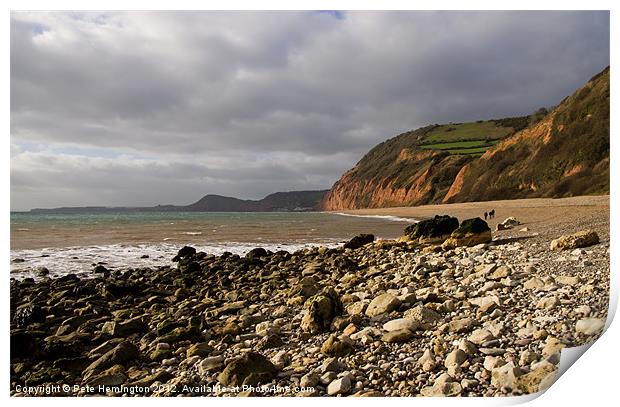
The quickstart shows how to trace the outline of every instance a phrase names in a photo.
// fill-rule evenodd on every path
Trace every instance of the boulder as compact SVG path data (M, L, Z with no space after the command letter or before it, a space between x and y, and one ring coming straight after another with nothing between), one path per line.
M406 226L404 233L410 239L423 244L441 243L451 235L451 233L459 227L459 223L457 218L446 215L436 215L435 217L420 221L412 225Z
M344 244L344 248L347 249L352 249L354 250L359 248L369 243L373 242L375 238L373 234L361 234L354 237L348 242Z
M245 257L249 259L258 259L260 258L269 256L270 252L269 252L265 249L261 247L259 247L251 250L247 253Z
M558 368L551 363L543 362L540 366L526 374L522 375L517 378L517 388L527 394L534 393L545 390L552 384L556 377Z
M464 220L457 229L453 231L449 238L442 244L442 249L447 250L463 246L475 246L479 244L491 242L492 238L490 229L487 223L478 217L470 219Z
M334 317L341 314L343 307L338 294L333 288L328 288L306 300L304 307L304 315L301 322L301 327L303 331L313 334L317 334L326 330L329 328Z
M521 376L522 372L519 367L517 367L511 362L503 365L499 367L492 369L491 374L491 384L498 389L507 388L511 390L517 389L517 381L519 376Z
M552 241L550 245L550 250L566 250L580 248L589 246L594 245L599 243L599 238L596 232L591 230L584 230L571 235L564 235Z
M400 300L392 294L386 293L378 296L373 299L366 309L365 314L369 317L373 317L384 313L388 313L392 311L397 308L400 304Z
M260 383L263 383L272 379L278 370L269 359L259 353L253 352L248 352L242 356L228 363L223 371L218 376L218 381L225 386L240 386L244 385L255 386Z

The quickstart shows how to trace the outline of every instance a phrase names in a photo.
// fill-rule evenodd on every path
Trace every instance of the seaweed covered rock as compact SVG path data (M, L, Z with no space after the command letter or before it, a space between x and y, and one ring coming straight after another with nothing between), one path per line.
M442 249L447 250L462 246L474 246L478 244L490 242L492 240L491 231L487 223L479 217L475 218L463 220L458 228L451 233L450 237L442 245Z
M337 292L331 287L311 297L304 303L304 315L301 322L301 327L303 331L313 334L317 334L328 329L334 317L342 313L343 307Z
M457 218L446 215L435 215L433 218L424 220L412 225L406 226L404 233L410 240L417 241L422 244L427 243L440 243L452 235L450 234L460 226Z
M344 248L347 249L352 249L354 250L374 241L375 237L373 234L361 234L354 237L348 242L344 244Z
M218 376L218 381L226 386L243 386L241 385L255 386L260 383L265 383L273 378L277 370L271 361L261 354L254 352L248 352L239 358L230 362Z

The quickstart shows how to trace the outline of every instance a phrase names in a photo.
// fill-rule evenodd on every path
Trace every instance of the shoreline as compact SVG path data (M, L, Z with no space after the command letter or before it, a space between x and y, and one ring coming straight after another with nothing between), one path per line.
M212 255L184 247L177 253L177 267L146 267L122 272L98 268L93 278L81 279L75 276L11 282L11 396L28 396L20 389L70 384L68 392L60 388L54 395L81 396L91 395L202 396L231 395L214 389L260 384L276 390L268 392L254 388L232 392L236 395L323 396L509 396L536 392L549 385L558 369L560 349L590 343L598 337L606 316L609 297L609 215L604 203L575 211L551 230L538 229L542 223L521 217L527 231L516 228L493 233L493 242L441 251L406 242L380 241L355 248L309 248L291 253L253 249L243 257L232 254ZM594 228L602 242L585 248L558 252L549 250L549 235L555 238L572 229ZM497 205L498 220L505 218ZM545 221L557 219L552 213Z

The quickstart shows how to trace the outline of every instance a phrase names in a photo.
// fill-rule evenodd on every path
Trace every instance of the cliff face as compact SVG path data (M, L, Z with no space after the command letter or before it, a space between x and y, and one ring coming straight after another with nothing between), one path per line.
M563 197L580 195L609 193L609 160L610 150L609 115L609 69L607 68L572 95L564 100L540 122L506 139L472 163L458 176L443 202L458 202L478 200L509 199L541 197Z
M560 197L576 195L609 193L609 68L606 68L550 112L538 112L530 117L519 117L495 120L429 126L402 134L376 146L338 180L324 198L320 206L323 210L337 210L397 206L411 206L434 203L539 197Z

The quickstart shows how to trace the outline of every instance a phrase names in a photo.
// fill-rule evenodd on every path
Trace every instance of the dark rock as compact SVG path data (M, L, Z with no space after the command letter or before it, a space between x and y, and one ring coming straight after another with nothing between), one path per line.
M101 265L97 265L93 270L94 273L100 274L109 275L110 272L105 266Z
M50 273L49 269L48 269L45 267L41 267L37 269L37 275L43 277L49 275Z
M40 323L45 321L45 314L40 306L35 304L28 304L21 307L16 310L13 319L13 323L18 327L25 327L33 323Z
M10 359L18 359L27 358L34 355L34 354L37 349L37 340L35 336L31 333L24 330L19 329L17 330L11 330L10 335Z
M192 247L188 246L185 246L179 250L177 254L172 260L174 262L178 262L183 259L191 257L196 253L196 249Z
M244 385L255 386L260 383L267 382L273 378L277 371L276 367L264 356L258 353L253 352L249 352L237 359L230 362L218 376L218 381L227 386L240 386Z
M256 259L269 256L270 252L269 252L263 248L259 247L251 250L247 253L245 257L249 259Z
M485 232L490 232L490 228L487 223L487 222L478 217L475 218L463 220L458 228L452 232L451 236L456 238L460 238L465 236L468 234L479 234Z
M459 223L457 218L446 215L436 215L434 218L423 220L415 224L406 227L404 233L412 239L440 239L449 237L451 233L459 227Z
M375 238L373 234L361 234L354 237L348 242L344 244L344 248L347 249L352 249L354 250L359 248L369 243L373 242Z
M84 380L86 380L95 373L108 368L114 365L133 360L140 356L140 351L135 345L128 341L123 341L114 348L104 354L92 363L84 370L83 375Z

